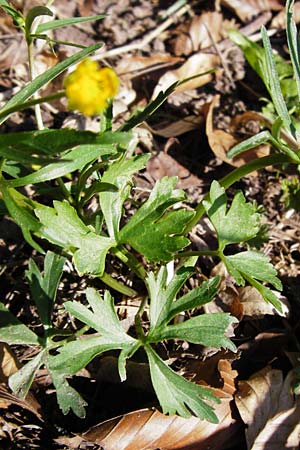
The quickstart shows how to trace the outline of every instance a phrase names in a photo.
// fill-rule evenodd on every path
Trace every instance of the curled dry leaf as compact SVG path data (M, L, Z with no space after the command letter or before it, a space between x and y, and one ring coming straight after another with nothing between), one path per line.
M167 416L153 409L146 409L133 412L124 415L107 421L93 427L81 436L82 440L95 443L105 448L105 450L147 450L159 448L161 450L205 450L209 448L212 450L218 450L227 448L227 444L233 440L236 435L239 425L236 420L232 417L229 400L223 400L215 409L219 419L219 424L212 424L194 417L187 419L176 416ZM63 439L63 443L73 448L75 443L79 444L78 438L69 440ZM62 439L58 440L62 443Z
M220 96L216 95L210 105L207 116L206 123L206 132L210 146L216 157L229 164L236 167L239 167L252 160L268 155L270 152L270 145L262 145L247 151L236 157L231 159L227 158L227 152L235 145L242 141L240 139L236 138L234 134L236 130L240 129L243 124L247 124L247 122L254 121L261 122L261 116L254 111L249 111L233 118L230 125L231 132L229 133L215 127L214 122L214 110L219 104ZM256 172L252 172L252 176L256 174Z
M279 0L250 0L246 1L236 0L221 0L220 3L224 6L230 8L241 20L245 22L258 15L265 11L274 10L279 10L283 9L283 3Z
M7 383L9 376L10 376L20 369L21 365L16 357L8 345L4 343L0 342L0 383Z
M180 33L175 42L174 51L176 55L188 55L194 52L212 45L227 37L228 29L234 28L234 21L229 21L225 19L221 13L215 11L213 12L206 12L199 16L194 17L185 33Z
M153 92L153 99L162 91L166 91L174 82L181 81L194 76L199 75L195 78L184 83L177 87L174 93L184 92L189 90L198 88L206 84L212 80L212 74L200 75L210 70L217 68L219 63L219 56L212 54L197 53L189 58L187 60L182 66L175 70L166 72L160 79Z
M252 286L247 286L238 289L239 293L239 297L242 304L245 316L258 318L263 317L267 314L272 315L279 315L283 317L289 317L290 305L286 297L279 295L279 299L282 304L282 312L277 311L271 303L266 302L258 291ZM273 292L277 295L276 291Z
M295 398L291 390L291 384L293 376L291 371L284 381L282 371L267 367L252 376L248 381L243 381L239 383L239 387L235 399L236 404L242 418L247 427L246 431L247 449L256 450L294 449L298 448L300 440L300 425L299 421L300 413L300 398Z

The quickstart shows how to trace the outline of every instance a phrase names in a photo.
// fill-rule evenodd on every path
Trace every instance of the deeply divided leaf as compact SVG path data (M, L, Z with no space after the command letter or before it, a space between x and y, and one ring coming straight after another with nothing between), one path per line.
M227 197L224 189L217 181L213 181L210 190L209 200L203 202L206 211L217 233L220 247L222 249L228 244L243 242L255 237L259 230L260 217L251 203L246 202L244 195L240 191L236 194L229 209L227 211Z
M184 191L174 189L177 181L177 177L164 177L156 183L147 201L140 207L129 221L121 230L119 234L119 238L120 242L131 245L134 249L143 255L150 261L161 261L166 262L172 259L172 255L180 250L189 244L189 240L182 235L185 226L194 214L194 213L181 208L167 212L168 208L175 204L184 200L185 196Z
M212 406L204 401L219 403L220 401L210 390L199 385L188 381L174 372L171 368L166 365L149 345L145 349L149 360L151 379L157 396L161 405L163 413L172 415L177 414L183 417L187 418L193 415L213 423L218 423L218 419L213 410Z

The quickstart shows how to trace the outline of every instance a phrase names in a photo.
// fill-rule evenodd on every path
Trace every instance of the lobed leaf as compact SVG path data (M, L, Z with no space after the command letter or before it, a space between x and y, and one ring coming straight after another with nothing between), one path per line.
M54 208L43 206L36 208L35 212L40 221L41 226L38 232L40 236L72 253L75 266L79 273L88 273L100 276L104 273L106 255L110 248L116 245L115 241L109 238L98 235L82 222L74 208L66 201L60 202L54 200Z
M255 237L259 230L260 215L256 211L254 206L250 203L246 203L246 200L242 192L238 192L235 196L230 207L227 211L227 197L224 189L217 181L213 181L210 189L209 200L203 201L204 207L217 233L220 247L222 249L228 244L243 242Z
M145 348L149 362L152 383L164 414L168 414L172 415L177 414L183 417L187 418L193 415L213 423L218 423L218 419L210 405L206 403L203 399L209 400L211 402L220 403L219 399L213 395L212 391L201 386L188 381L174 372L171 368L166 365L150 346L146 346Z
M204 314L193 317L192 318L181 323L157 327L149 332L148 338L149 342L158 342L164 340L175 339L179 339L194 343L212 347L229 349L236 352L236 348L232 341L224 335L228 327L232 324L238 322L238 320L226 313L216 313L214 314Z
M4 304L0 302L0 341L5 342L9 344L18 344L22 345L27 344L40 345L40 341L37 335L33 332L25 325L21 322L6 308Z
M180 250L189 244L189 240L185 237L181 235L185 226L195 213L182 209L178 209L170 212L166 212L169 207L185 199L185 193L181 190L173 190L177 181L177 177L164 177L156 183L147 201L140 207L129 221L121 230L119 234L119 242L130 245L150 261L161 261L166 262L172 259L172 255Z
M101 209L103 213L108 230L109 236L112 238L117 239L121 219L123 212L123 204L128 197L132 186L132 175L144 168L150 156L151 155L138 155L126 160L124 155L121 158L110 165L103 175L102 182L107 183L111 183L117 187L117 191L101 192L99 196L100 200Z

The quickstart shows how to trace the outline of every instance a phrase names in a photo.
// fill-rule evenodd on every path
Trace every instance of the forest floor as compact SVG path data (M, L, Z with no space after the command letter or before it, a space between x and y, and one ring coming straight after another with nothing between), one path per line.
M0 449L69 449L140 450L145 449L228 450L300 448L299 427L300 408L299 399L292 397L285 381L300 359L300 208L284 199L283 182L297 176L297 170L292 167L270 167L242 179L227 191L230 200L239 188L248 200L262 206L267 239L261 241L261 249L271 260L283 285L281 296L284 306L281 314L255 294L250 287L237 288L224 274L223 268L210 256L199 258L197 269L200 278L190 280L191 287L213 274L223 276L223 287L217 299L207 306L206 312L229 312L239 318L240 322L234 341L238 349L237 354L194 346L174 345L167 356L174 359L172 367L194 381L199 380L221 390L224 398L217 413L221 419L217 426L193 418L176 424L176 443L167 440L174 432L174 424L152 407L158 406L152 392L137 384L112 382L110 358L105 356L94 361L74 378L74 385L88 403L87 418L80 419L73 415L63 416L57 405L54 389L46 369L39 370L29 395L25 400L18 399L8 388L8 366L27 362L33 355L32 347L24 346L0 346ZM121 81L121 89L114 103L115 123L122 123L136 107L143 107L160 91L166 89L172 82L215 68L217 72L190 80L179 88L149 121L135 129L138 140L137 153L151 152L152 156L145 170L135 177L135 184L141 197L147 195L157 180L165 176L178 176L178 184L187 194L186 207L194 208L207 192L212 181L221 179L235 167L245 164L244 157L229 160L225 154L234 144L260 131L260 116L267 93L261 81L245 60L242 51L228 39L228 29L238 28L252 40L259 42L261 25L265 25L270 32L272 44L287 59L284 1L270 0L233 1L229 0L197 0L181 3L168 0L125 0L121 2L106 0L62 0L53 4L56 18L108 14L102 21L84 23L54 31L55 39L74 42L87 46L100 41L106 45L95 57L115 69ZM24 240L20 230L7 215L2 215L0 222L0 299L21 321L34 329L38 325L25 276L29 259L34 258L38 265L43 260ZM5 14L0 14L0 101L4 104L28 79L26 48L22 37ZM63 100L42 106L45 127L53 128L69 127L97 131L99 127L99 119L85 117L68 111ZM104 287L100 281L82 278L65 269L58 291L58 305L69 299L80 299L86 286L92 284L100 290ZM192 251L216 247L216 237L207 219L203 217L189 235ZM73 47L58 45L54 55L47 46L36 49L36 69L39 74L76 51ZM3 133L32 130L36 128L33 108L12 115L2 128ZM116 294L119 316L125 319L130 308L122 296ZM118 273L123 282L126 276L125 269L110 260L108 265L113 275ZM11 2L25 12L39 3L35 0ZM134 423L139 425L135 437L126 444L120 444ZM270 148L265 146L259 150L259 156L269 153ZM284 434L290 446L282 446L280 437ZM60 308L55 319L65 321ZM54 88L59 90L62 79L58 77ZM246 161L255 158L256 154L249 152ZM53 86L46 87L53 93ZM175 3L177 10L170 9Z

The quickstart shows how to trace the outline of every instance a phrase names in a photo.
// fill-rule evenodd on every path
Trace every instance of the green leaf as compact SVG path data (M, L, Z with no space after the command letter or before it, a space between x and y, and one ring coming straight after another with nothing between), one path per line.
M151 331L147 337L149 342L158 342L162 340L179 339L193 343L211 347L229 349L236 352L236 348L232 341L224 335L228 327L233 323L238 323L238 320L226 313L216 313L214 314L204 314L196 316L179 324L157 327Z
M100 203L107 227L109 235L112 238L117 239L119 228L121 218L123 214L123 204L128 197L132 186L132 175L144 168L150 156L151 155L138 155L126 160L124 155L121 158L110 165L103 175L101 182L112 183L118 188L116 192L104 192L100 193Z
M122 326L115 311L113 299L110 293L106 290L103 298L98 294L96 290L92 288L88 288L86 291L86 297L93 311L93 312L79 302L67 302L64 304L67 311L75 317L93 328L101 334L109 336L112 342L129 343L137 342L128 335L127 335Z
M36 18L44 15L53 16L53 12L48 8L44 6L33 6L28 12L25 19L25 31L26 39L30 42L31 38L30 35L33 23Z
M167 323L180 313L186 311L196 308L210 302L216 296L220 282L220 276L215 277L203 282L200 286L193 289L186 294L181 297L173 302L165 318L164 323Z
M168 285L167 284L167 270L165 266L162 266L156 277L153 272L150 272L146 280L146 283L150 299L150 324L151 328L158 326L166 321L173 302L178 292L190 276L194 273L194 269L185 267L177 271Z
M100 20L106 17L106 13L101 15L96 15L92 16L80 17L61 19L50 21L47 22L39 25L36 30L36 34L41 34L46 32L47 31L56 29L67 26L74 25L78 23L81 23L91 21L95 21Z
M95 160L100 156L112 154L116 152L113 146L109 145L105 146L101 146L98 144L89 144L85 145L81 145L63 155L63 161L57 161L46 166L29 175L7 182L10 187L19 187L28 184L34 184L56 179L74 171L83 169L88 164Z
M75 266L79 273L87 273L100 276L104 273L106 255L110 248L116 245L115 241L109 238L98 235L82 222L75 209L66 201L61 202L53 201L54 208L43 206L36 207L35 212L40 221L41 227L39 231L39 235L54 244L59 246L72 253Z
M101 134L88 131L80 131L73 129L46 129L40 130L22 132L5 134L0 134L0 155L8 158L14 161L14 153L17 151L26 155L54 155L59 154L76 146L89 144L93 145L97 144L103 146L118 145L126 149L132 137L131 133L119 132L106 132Z
M14 394L23 399L25 398L28 393L34 379L35 374L40 367L45 363L46 357L46 351L45 349L40 352L32 359L19 370L15 373L9 378L9 387L13 390Z
M229 272L235 279L238 285L244 285L246 280L256 288L261 294L265 300L271 303L280 311L282 310L280 301L279 301L274 293L268 288L257 281L261 281L272 284L278 291L282 289L281 281L277 277L276 271L266 256L259 252L251 251L247 251L233 255L224 257L224 261Z
M227 197L224 189L217 181L213 181L210 190L209 200L203 202L206 211L217 233L219 242L220 249L222 249L228 244L243 242L255 237L259 230L260 216L255 210L255 208L251 203L247 203L242 192L236 194L228 211L227 210Z
M213 423L218 423L218 419L214 412L212 407L203 400L204 399L220 404L220 400L212 394L211 390L188 381L181 376L177 375L173 370L166 365L150 346L146 346L145 349L149 360L151 379L157 396L162 407L163 413L172 415L177 414L183 417L188 418L193 415Z
M62 273L63 266L65 261L65 258L48 251L44 261L44 275L42 275L34 261L30 258L29 265L29 270L25 272L30 284L31 295L36 305L42 322L45 328L49 328L51 325L51 317L54 301L55 303L56 294L58 286Z
M0 302L0 341L5 342L9 344L18 344L25 345L27 344L40 345L40 341L37 335L33 332L26 326L19 321L4 305L4 304Z
M24 102L28 99L43 86L47 83L52 80L60 74L69 67L94 52L102 46L102 44L95 44L82 50L61 62L56 65L37 77L31 82L23 88L8 101L5 105L0 111L0 125L4 122L10 114L9 109L19 104Z
M65 416L71 410L80 418L85 418L86 414L85 407L87 404L77 391L69 385L65 377L64 373L58 371L52 370L50 365L47 365L47 367L56 390L56 394L59 406Z
M290 55L293 67L294 74L297 88L298 98L300 101L300 42L295 21L293 17L293 12L294 0L287 0L286 5L287 25L286 29L287 39Z
M261 31L264 48L266 57L264 66L263 70L266 71L268 82L267 86L269 90L273 103L277 113L282 120L284 125L291 133L295 138L295 130L283 96L281 90L280 83L278 75L270 41L266 30L264 26L262 26Z
M130 245L150 261L161 261L166 262L172 259L172 255L180 250L189 244L189 240L183 236L179 235L183 232L185 226L194 214L194 213L180 208L170 212L165 212L169 207L185 199L185 193L181 190L173 190L177 181L177 177L164 177L156 183L147 201L140 207L129 221L121 230L119 234L119 242Z
M27 242L34 248L39 252L44 253L42 248L34 241L31 235L31 232L38 232L40 227L40 223L33 214L33 209L38 204L29 199L14 189L7 187L7 182L3 178L0 182L0 191L2 194L3 200L8 211L13 220L16 222L21 229L24 237Z

